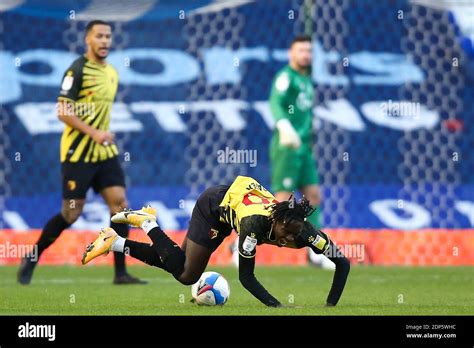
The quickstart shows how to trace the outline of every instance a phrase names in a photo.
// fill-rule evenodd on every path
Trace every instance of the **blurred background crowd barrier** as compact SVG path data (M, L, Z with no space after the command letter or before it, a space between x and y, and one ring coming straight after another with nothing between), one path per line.
M42 0L5 0L0 3L0 195L0 236L3 243L32 241L50 216L59 211L61 198L59 144L63 124L56 118L55 105L63 73L77 56L84 52L83 31L88 20L103 19L113 23L114 45L108 60L119 71L120 85L112 115L111 130L116 134L127 179L129 204L134 208L148 202L158 209L161 227L182 236L199 193L210 185L231 183L237 174L252 176L270 189L269 144L274 124L267 102L274 73L287 63L286 49L294 34L311 34L314 49L312 73L316 99L314 110L314 154L317 159L323 193L322 224L339 243L361 243L371 250L370 263L395 264L474 264L474 160L472 153L474 146L474 30L472 1L340 0L208 1ZM72 250L93 231L108 225L109 213L101 198L90 191L83 215L54 249ZM302 263L303 257L283 252L287 259L270 256L286 262ZM76 262L77 255L55 261L49 249L44 259L53 262ZM385 259L380 255L404 253L399 250L410 250L409 255ZM245 150L256 154L254 161L248 161ZM227 263L225 245L219 263Z

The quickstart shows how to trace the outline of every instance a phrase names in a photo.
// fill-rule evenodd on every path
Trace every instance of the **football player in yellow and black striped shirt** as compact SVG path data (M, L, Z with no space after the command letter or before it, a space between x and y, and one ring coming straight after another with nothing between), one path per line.
M350 269L349 261L325 233L317 229L306 219L314 210L306 199L298 201L292 198L287 201L278 202L273 195L254 179L249 177L240 176L229 186L217 186L209 188L201 194L194 208L185 240L180 249L160 228L156 222L156 211L150 207L145 207L140 210L119 212L111 218L118 223L127 223L142 228L154 244L141 243L122 238L111 228L103 229L96 240L88 246L82 260L84 264L101 255L111 251L122 252L126 250L131 256L151 265L161 268L169 272L182 284L189 285L196 283L204 271L212 254L233 229L237 232L239 248L239 278L243 286L259 300L267 306L280 307L281 303L275 298L259 283L254 274L255 260L257 246L261 244L270 244L282 247L299 248L308 247L318 254L324 253L336 266L333 282L325 304L334 307L338 302L343 291Z
M85 39L87 50L86 54L76 59L64 74L57 106L58 116L65 125L60 144L60 159L61 163L63 200L61 212L50 219L45 226L37 244L38 256L56 240L62 231L74 223L82 213L87 190L92 187L95 192L102 195L112 214L122 210L127 206L124 174L117 157L119 153L114 141L114 134L109 131L110 117L111 111L118 87L118 74L114 67L106 62L112 42L112 27L107 22L97 20L87 23ZM125 256L121 253L115 253L115 284L145 283L127 274L125 266ZM18 275L18 281L22 284L29 284L37 261L28 256L23 259ZM121 236L128 237L128 226L113 224L111 225Z

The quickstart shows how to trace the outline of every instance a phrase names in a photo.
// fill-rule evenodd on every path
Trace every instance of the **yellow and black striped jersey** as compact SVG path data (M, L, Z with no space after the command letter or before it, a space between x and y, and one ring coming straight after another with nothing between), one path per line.
M236 231L239 236L238 250L240 255L244 258L251 258L255 257L256 251L256 246L262 244L277 244L272 233L272 224L269 218L271 214L270 207L278 202L271 192L270 192L254 179L250 177L238 176L228 189L219 206L219 217L221 222L228 224ZM329 239L324 233L315 229L309 222L305 221L302 232L297 238L294 243L288 243L286 247L295 248L306 246L312 247L315 252L320 253L327 249L329 243Z
M89 125L94 128L106 131L109 129L111 111L118 87L118 74L114 67L109 64L101 65L88 60L85 56L81 56L73 62L64 75L60 93L58 107L71 106L76 116ZM91 137L65 124L61 140L60 154L61 162L94 162L103 161L118 155L118 150L115 144L104 146L93 141ZM65 115L69 113L62 111Z
M238 176L228 189L219 206L220 221L229 224L236 232L239 236L239 244L238 246L239 254L245 258L255 258L256 246L263 243L273 243L270 239L271 225L269 218L271 211L269 207L273 204L278 202L272 194L264 187L254 179L250 177Z
M219 221L230 226L238 233L239 271L239 278L245 288L267 306L277 306L281 303L275 298L259 283L254 274L256 251L257 245L266 244L279 245L273 232L273 223L270 217L273 210L269 208L278 202L272 194L253 178L239 175L227 189L225 195L219 204ZM318 230L308 221L304 221L303 228L292 243L288 243L285 247L295 248L309 247L319 255L329 249L331 242L323 232ZM206 202L212 205L209 210L214 211L215 202ZM336 292L332 297L338 297L332 303L336 303L340 295Z
M267 208L273 204L278 202L270 192L254 179L250 177L238 176L230 186L219 206L220 208L220 221L230 224L235 231L239 234L240 232L240 223L243 218L256 215L268 217L272 212Z

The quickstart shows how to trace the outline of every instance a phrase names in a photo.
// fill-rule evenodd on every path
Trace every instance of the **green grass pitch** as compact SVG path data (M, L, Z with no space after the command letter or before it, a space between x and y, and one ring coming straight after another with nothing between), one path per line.
M112 285L112 267L38 266L31 285L23 286L16 284L16 267L4 266L0 268L0 315L216 315L474 315L474 280L472 267L439 267L421 268L409 267L353 267L344 293L337 307L327 308L323 306L331 283L333 272L311 267L256 267L256 276L265 287L284 304L293 301L293 305L302 308L266 308L240 285L236 267L209 267L208 270L220 271L230 283L231 293L228 303L221 307L201 307L191 303L190 287L181 285L170 275L160 269L144 266L128 267L131 274L149 280L149 285Z

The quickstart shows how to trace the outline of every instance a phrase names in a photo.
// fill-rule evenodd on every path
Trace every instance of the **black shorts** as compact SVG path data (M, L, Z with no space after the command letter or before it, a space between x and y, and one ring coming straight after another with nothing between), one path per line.
M216 250L225 238L230 235L232 228L229 224L223 223L219 221L219 205L228 190L229 186L222 185L209 188L202 193L198 199L192 213L187 236L192 241L213 251Z
M84 199L89 188L92 187L97 194L105 188L113 186L120 186L125 187L125 177L117 156L113 158L98 162L93 163L75 162L64 162L61 164L62 176L62 193L63 199Z

